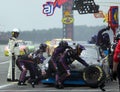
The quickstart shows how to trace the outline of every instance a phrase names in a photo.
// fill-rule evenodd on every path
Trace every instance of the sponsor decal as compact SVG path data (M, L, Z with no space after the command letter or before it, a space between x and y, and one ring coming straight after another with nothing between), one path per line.
M67 2L69 0L56 0L53 2L46 2L46 4L43 4L43 14L45 14L47 16L52 16L54 13L56 7L60 8L63 4Z
M62 23L67 24L71 24L75 21L74 20L69 11L65 11L64 14L64 16L62 20Z
M46 14L46 16L50 16L54 14L54 9L53 2L46 2L46 4L43 4L43 14Z

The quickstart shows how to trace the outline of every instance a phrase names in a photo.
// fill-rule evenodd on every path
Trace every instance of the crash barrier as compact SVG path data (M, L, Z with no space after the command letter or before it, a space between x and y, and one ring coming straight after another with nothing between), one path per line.
M101 67L101 66L96 65L92 65L88 67L84 70L83 74L83 78L86 83L89 87L95 88L99 87L104 84L106 79L106 75L104 71Z

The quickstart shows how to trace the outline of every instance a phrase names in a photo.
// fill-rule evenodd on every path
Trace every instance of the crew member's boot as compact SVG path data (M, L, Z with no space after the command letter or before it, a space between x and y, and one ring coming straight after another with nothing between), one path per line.
M28 85L24 83L25 82L19 81L18 82L18 83L19 86Z

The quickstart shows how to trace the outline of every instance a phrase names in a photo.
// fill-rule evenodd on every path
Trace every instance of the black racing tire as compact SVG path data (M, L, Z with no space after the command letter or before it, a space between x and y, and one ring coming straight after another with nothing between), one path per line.
M86 68L85 69L83 72L83 78L87 85L92 88L97 88L101 86L101 85L105 83L106 75L104 71L100 66L96 65L92 65Z

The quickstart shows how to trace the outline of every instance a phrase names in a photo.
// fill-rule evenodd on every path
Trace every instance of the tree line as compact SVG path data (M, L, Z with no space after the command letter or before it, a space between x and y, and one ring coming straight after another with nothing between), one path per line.
M62 28L52 28L54 29L42 30L37 29L20 31L20 34L18 39L33 41L33 43L39 43L44 42L48 40L51 40L55 38L63 38L63 32ZM107 26L97 26L93 27L83 26L76 26L74 27L73 36L73 40L82 41L80 40L84 41L89 40L91 37L92 36L97 34L99 30ZM8 43L8 39L10 38L11 34L11 32L0 32L0 44L4 44Z

